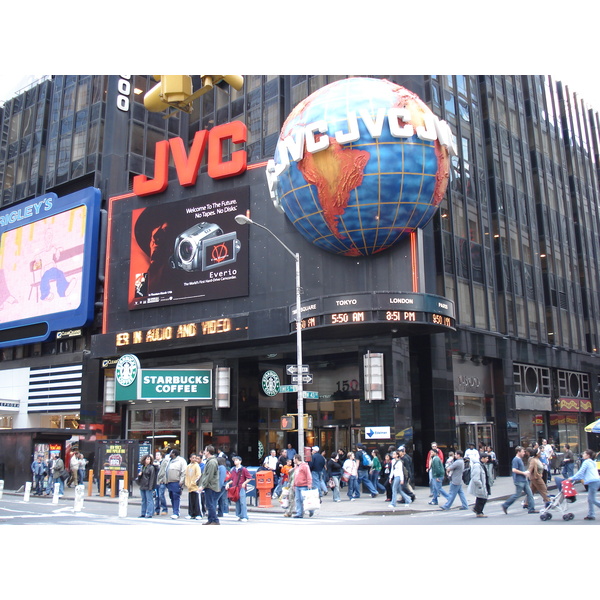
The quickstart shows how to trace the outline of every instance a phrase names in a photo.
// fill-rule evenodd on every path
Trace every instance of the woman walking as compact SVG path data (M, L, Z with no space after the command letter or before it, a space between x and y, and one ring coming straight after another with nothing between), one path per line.
M149 453L148 455L144 456L141 463L142 465L140 472L137 479L140 488L141 498L141 513L139 518L152 518L154 508L153 493L156 481L156 471L153 458Z
M595 454L591 449L587 449L582 453L583 461L580 468L570 479L574 481L581 480L588 486L588 513L584 520L595 520L595 507L600 507L600 503L596 499L596 495L600 486L600 478L594 460Z
M527 469L530 475L530 485L532 493L539 493L547 507L549 505L550 499L547 492L547 487L545 481L545 468L540 457L543 455L543 451L539 447L537 450L533 451L528 463Z
M340 502L340 481L342 474L342 466L339 460L338 453L333 452L327 464L328 479L334 481L334 487L332 488L333 494L333 502Z
M347 475L348 490L347 494L350 501L353 501L360 496L358 488L358 464L352 451L349 451L343 465L343 470Z
M403 491L402 487L404 484L404 464L397 451L393 451L392 456L390 481L392 488L392 495L389 507L393 510L397 508L396 503L398 495L402 497L406 507L411 503L410 497Z
M371 453L372 457L372 465L369 474L369 478L374 488L378 490L381 494L386 492L385 487L381 484L379 480L382 467L380 458L380 454L378 450L374 449Z
M248 482L252 479L252 475L242 464L242 458L234 455L233 460L234 465L230 471L231 479L226 483L228 499L235 502L235 512L238 521L247 522L248 520L246 497L246 489Z

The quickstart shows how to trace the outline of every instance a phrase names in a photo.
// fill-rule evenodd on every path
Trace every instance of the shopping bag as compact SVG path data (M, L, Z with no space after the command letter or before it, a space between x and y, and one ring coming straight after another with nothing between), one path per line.
M315 489L316 490L308 490L302 491L303 503L304 510L308 510L307 511L319 509L320 507L319 491Z

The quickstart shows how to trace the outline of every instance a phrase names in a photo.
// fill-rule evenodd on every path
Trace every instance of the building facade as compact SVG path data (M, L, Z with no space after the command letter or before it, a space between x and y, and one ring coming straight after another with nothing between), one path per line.
M7 215L50 193L60 199L90 187L101 192L92 319L29 344L7 321L0 368L0 425L11 429L45 427L95 429L101 438L151 440L156 449L178 446L185 455L211 442L255 465L268 450L296 443L295 433L282 430L281 416L296 414L296 395L274 391L292 383L288 365L296 364L294 261L265 230L233 223L235 214L248 214L301 256L303 361L310 370L305 410L310 416L305 441L329 452L364 441L385 451L389 445L407 444L419 466L432 440L445 449L480 443L494 447L507 474L512 447L545 438L581 451L591 442L583 427L600 414L599 307L599 117L563 84L542 76L388 76L384 77L416 93L451 128L457 152L450 160L449 185L433 219L418 233L375 255L352 257L326 253L300 235L290 221L272 206L265 170L275 153L283 123L300 102L342 76L246 76L242 90L218 86L195 101L192 112L152 113L143 108L143 95L156 83L150 76L53 76L4 103L0 115L0 211ZM132 391L118 382L117 362L124 354L136 357L143 377L163 387ZM154 270L149 247L173 222L178 236L163 259L169 268ZM219 245L205 242L192 267L185 245L211 238L206 224L216 226ZM210 391L185 389L196 373L207 374ZM368 364L380 360L381 394L375 395ZM207 262L220 247L228 251L231 261ZM389 432L371 439L372 430L389 427ZM9 308L10 293L0 299ZM175 272L186 276L175 285ZM163 278L153 293L149 285Z

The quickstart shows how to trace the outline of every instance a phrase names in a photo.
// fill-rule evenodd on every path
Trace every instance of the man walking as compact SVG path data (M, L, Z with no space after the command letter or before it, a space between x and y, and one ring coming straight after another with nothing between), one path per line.
M438 505L438 496L442 496L447 499L449 498L448 493L442 488L444 475L444 466L437 453L437 450L432 448L430 452L430 465L431 483L433 495L432 500L427 504L434 505Z
M372 461L367 451L366 447L362 444L357 444L356 459L358 463L357 486L359 493L361 492L361 483L369 492L374 499L378 494L378 492L369 479L369 472L372 465Z
M427 452L426 465L426 471L428 474L430 490L430 496L433 496L433 488L431 467L432 451L434 451L442 462L443 463L444 457L442 451L438 447L436 442L431 442L431 451Z
M187 465L186 461L179 454L179 450L173 449L170 454L170 459L167 464L166 469L166 487L171 500L173 513L171 516L172 519L178 519L180 515L180 503L182 490L185 480L185 476Z
M573 476L574 470L574 462L575 458L574 454L571 450L569 444L564 444L564 452L562 464L562 474L563 478L567 479Z
M310 469L312 478L312 489L319 489L319 498L327 494L327 488L324 479L324 475L326 467L326 462L323 456L319 452L319 446L312 446L312 453L310 465Z
M215 453L214 445L207 445L204 451L206 462L202 474L199 492L204 491L207 511L208 520L202 525L220 525L217 513L217 504L221 491L219 479L218 462Z
M478 518L488 518L483 512L484 507L491 492L490 488L488 472L486 466L490 456L484 453L480 455L480 460L474 462L471 467L471 479L469 484L468 491L476 497L476 501L473 510Z
M464 469L464 461L462 452L458 450L454 454L455 458L447 470L447 474L450 480L450 487L447 501L444 505L439 507L443 510L449 510L451 507L457 495L458 495L461 501L461 510L468 510L468 504L462 486L462 477Z
M524 492L527 496L527 500L528 512L531 514L536 513L534 499L529 482L529 472L526 470L522 459L525 453L524 447L518 445L515 449L515 456L512 462L512 474L515 487L515 493L506 501L501 505L503 512L507 515L507 510Z

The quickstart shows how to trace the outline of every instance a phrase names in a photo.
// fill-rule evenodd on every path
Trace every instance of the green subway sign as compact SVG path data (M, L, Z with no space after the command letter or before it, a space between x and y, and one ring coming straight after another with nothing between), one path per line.
M212 370L173 370L151 369L141 369L138 399L212 399Z

